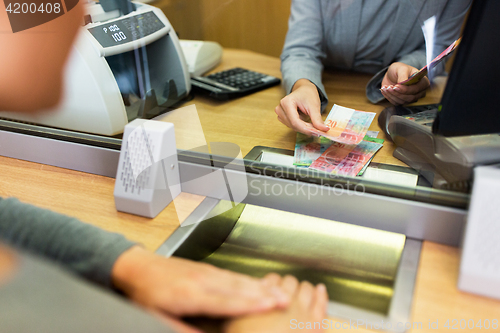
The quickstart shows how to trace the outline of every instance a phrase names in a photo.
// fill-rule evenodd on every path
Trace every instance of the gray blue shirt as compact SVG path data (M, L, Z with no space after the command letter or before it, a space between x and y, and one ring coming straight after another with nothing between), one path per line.
M333 68L375 74L367 87L367 96L373 103L384 99L379 90L380 84L388 66L396 60L420 69L426 65L427 59L425 42L421 27L424 21L434 16L437 20L432 58L440 53L459 37L461 26L471 1L465 0L292 0L289 27L281 57L281 68L285 89L289 94L296 81L302 78L308 79L317 86L322 96L322 108L326 107L327 102L325 89L321 81L323 68ZM444 66L436 67L436 74L443 70Z

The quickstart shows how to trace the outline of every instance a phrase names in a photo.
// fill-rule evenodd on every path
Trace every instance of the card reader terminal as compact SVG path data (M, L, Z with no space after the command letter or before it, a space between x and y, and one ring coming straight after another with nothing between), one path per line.
M486 165L500 162L500 136L495 134L449 137L432 134L432 125L438 112L438 104L426 105L408 107L398 106L388 107L381 112L378 119L380 127L397 147L392 155L404 162L417 171L431 183L436 188L457 190L466 192L470 190L470 181L472 177L473 168L478 165Z

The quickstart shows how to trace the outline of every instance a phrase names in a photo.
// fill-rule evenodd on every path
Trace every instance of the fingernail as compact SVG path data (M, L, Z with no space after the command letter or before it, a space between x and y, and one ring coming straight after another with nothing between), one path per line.
M325 292L327 291L326 286L322 283L321 283L317 285L318 290L322 291L320 292Z
M394 89L395 91L400 92L401 92L401 88L399 86L395 86Z

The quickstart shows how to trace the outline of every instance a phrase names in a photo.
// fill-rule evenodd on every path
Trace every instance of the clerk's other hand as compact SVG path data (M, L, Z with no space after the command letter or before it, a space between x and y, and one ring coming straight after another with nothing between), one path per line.
M325 286L321 284L315 287L308 282L299 283L295 277L289 276L282 278L275 274L271 274L265 277L273 284L277 286L281 286L288 294L292 301L287 309L277 310L271 311L266 313L249 315L231 320L226 324L224 332L227 333L283 333L294 332L299 328L306 328L307 332L324 332L318 325L314 326L314 322L322 324L322 320L325 318L328 301L328 297ZM306 326L308 322L311 324L310 328Z
M400 62L396 62L390 65L382 81L381 88L381 92L388 101L394 105L402 105L415 102L426 95L426 90L431 85L427 77L423 77L418 83L408 86L402 85L397 83L408 79L412 75L418 71L418 69Z
M202 315L215 317L226 316L238 316L281 308L288 306L290 299L281 287L271 284L266 279L259 279L217 268L211 265L173 257L167 258L156 255L136 245L122 254L115 263L112 270L112 281L115 287L135 302L154 312L168 314L176 316Z
M313 83L306 79L299 79L294 85L290 94L281 99L280 103L275 109L279 121L285 125L297 131L307 135L314 135L313 130L319 130L325 132L329 130L328 126L325 125L321 117L321 104L319 94L317 88ZM308 116L312 123L306 122L305 120Z

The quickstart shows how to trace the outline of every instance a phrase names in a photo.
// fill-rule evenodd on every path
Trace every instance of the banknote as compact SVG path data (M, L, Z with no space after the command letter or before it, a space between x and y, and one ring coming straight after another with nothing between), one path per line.
M349 176L356 176L369 161L376 152L382 147L381 143L363 141L357 145L346 145L341 143L335 142L317 159L310 165L310 168L334 174Z
M333 141L350 145L354 144L358 144L362 141L368 130L368 129L376 114L371 112L358 111L354 109L343 107L338 105L334 105L326 119L325 124L331 129L327 132L322 132L318 130L312 132L317 135L325 137Z
M301 133L297 133L296 137L296 141L294 155L294 165L299 166L303 166L307 167L313 162L320 157L323 152L331 146L334 142L326 138L322 137L309 137ZM368 136L371 134L376 137L376 133L367 133L363 139L364 140L378 143L383 144L385 140L372 137ZM349 145L348 149L354 149L354 145ZM358 175L362 175L365 168L363 168ZM343 145L342 148L348 145Z
M440 54L436 57L428 64L415 73L406 80L398 83L402 85L412 85L418 83L427 73L429 68L433 68L451 54L457 47L460 44L461 38L460 38L454 42Z
M384 143L384 140L372 136L368 136L368 132L367 134L363 140L377 143L382 144ZM374 156L373 154L370 159L368 161L357 174L357 176L362 176L363 174L366 170L372 160L373 160Z
M357 176L362 176L368 167L371 161L373 160L374 156L374 154L368 161L361 169L357 174Z
M321 137L310 137L305 135L301 133L297 133L296 140L294 156L294 165L299 166L308 166L314 161L321 156L321 155L333 142L327 138Z
M365 141L367 141L383 144L384 142L384 140L379 138L373 137L367 136L369 135L364 135L366 136L362 139Z

